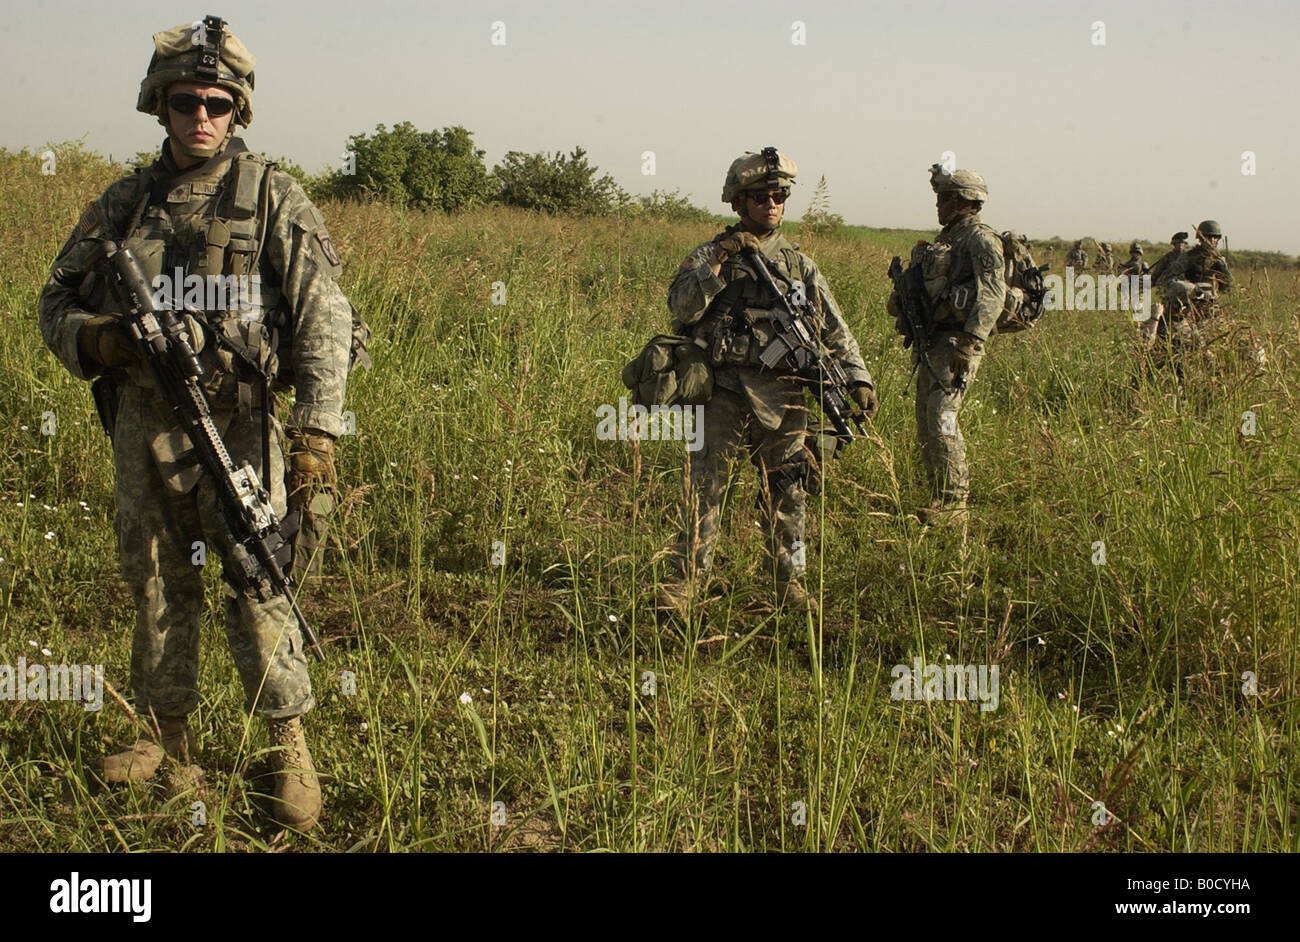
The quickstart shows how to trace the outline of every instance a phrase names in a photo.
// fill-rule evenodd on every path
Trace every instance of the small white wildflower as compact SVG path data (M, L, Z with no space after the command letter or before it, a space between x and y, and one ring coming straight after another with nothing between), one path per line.
M52 511L53 509L50 505L46 504L43 504L43 509L47 511Z
M47 656L51 656L53 652L49 649L43 646L40 650L43 655Z
M1046 646L1047 642L1039 635L1037 638L1037 643L1042 646Z
M476 481L480 480L478 476L473 474L471 476L472 480Z
M1066 698L1066 693L1064 692L1058 692L1057 697L1057 698L1062 700Z
M613 614L609 614L608 619L611 623L615 623L618 621L618 617Z
M360 731L365 732L369 730L369 725L367 721L361 721L359 725Z
M48 541L52 540L56 537L54 531L48 531L44 534L44 538Z
M79 506L85 510L89 510L89 506L88 503L84 501L79 501Z
M39 648L38 642L29 639L28 642L29 646L35 648Z
M454 480L459 480L460 478L460 474L456 474L452 476Z
M1072 705L1072 711L1077 713L1079 709L1080 708L1076 705Z
M490 688L481 688L482 693L486 695L490 694L491 692Z
M390 467L396 467L397 465L398 464L394 461L390 461L389 464Z
M26 425L21 425L20 428L21 431L26 431L28 430L28 426Z
M459 698L460 703L467 705L472 704L472 695L468 692L463 692Z

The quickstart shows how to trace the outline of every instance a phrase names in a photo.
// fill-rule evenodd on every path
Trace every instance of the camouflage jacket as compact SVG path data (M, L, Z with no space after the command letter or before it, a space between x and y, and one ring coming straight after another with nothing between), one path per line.
M994 330L1004 306L1006 287L1002 240L997 232L981 221L978 213L969 213L950 223L941 230L933 245L923 251L922 263L928 289L935 304L934 318L938 330L963 331L985 341Z
M792 407L784 400L803 396L800 388L758 363L758 353L775 333L767 314L777 303L743 257L728 257L715 277L710 265L716 242L741 229L737 223L693 250L681 264L667 295L673 333L707 340L714 352L715 384L744 395L764 425L773 429L780 423L782 409ZM851 386L875 385L862 359L859 347L825 279L811 259L777 232L761 241L761 250L778 285L788 292L796 280L802 282L812 309L821 313L821 342L842 365ZM719 358L718 328L727 321L745 331L743 354Z
M1087 268L1087 254L1085 250L1079 249L1073 249L1066 255L1066 265L1075 268L1076 272Z
M1199 244L1189 249L1181 277L1195 284L1213 281L1218 292L1231 290L1231 277L1224 258L1220 253L1206 245Z
M1170 280L1182 277L1182 273L1187 261L1187 252L1183 250L1172 249L1156 261L1150 272L1153 286L1162 286Z
M149 278L204 275L247 275L252 288L241 304L230 299L215 309L203 302L183 318L207 375L206 388L220 429L237 408L248 410L249 363L257 363L263 371L292 373L296 397L289 423L339 436L352 341L352 307L335 281L342 268L320 213L291 175L268 167L264 158L249 152L238 137L221 154L183 172L173 163L166 145L155 164L115 183L90 205L58 255L39 300L39 324L45 343L76 378L93 379L99 371L78 356L77 333L93 315L121 313L97 264L102 239L117 239L135 252ZM150 388L153 377L142 363L127 369L126 382ZM159 414L155 435L175 438L169 415ZM277 350L287 353L288 363L277 362ZM257 259L256 271L241 271Z

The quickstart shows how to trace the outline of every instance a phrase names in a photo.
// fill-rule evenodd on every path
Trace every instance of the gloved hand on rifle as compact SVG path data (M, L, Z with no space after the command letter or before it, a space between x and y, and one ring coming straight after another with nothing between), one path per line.
M962 333L952 338L954 353L952 359L952 369L955 377L963 376L969 370L973 357L984 354L984 346L982 341L972 334Z
M734 233L716 243L715 258L715 263L721 263L729 257L740 253L747 249L760 250L760 243L756 236L747 231L742 230Z
M125 367L135 360L135 346L118 317L99 315L92 317L82 325L77 334L78 352L83 360L104 368Z
M872 419L878 410L878 400L873 388L867 385L860 385L853 388L850 392L850 396L857 405L866 419Z

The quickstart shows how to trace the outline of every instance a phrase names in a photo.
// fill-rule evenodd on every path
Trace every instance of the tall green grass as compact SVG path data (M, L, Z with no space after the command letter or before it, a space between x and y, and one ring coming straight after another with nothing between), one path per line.
M874 432L833 463L824 495L812 501L809 586L822 592L824 617L814 625L770 613L771 577L756 519L757 481L746 469L732 497L715 569L727 593L687 626L657 626L652 607L659 550L673 538L680 493L681 443L597 441L595 409L624 395L617 373L649 335L667 328L666 288L682 256L714 231L699 223L553 218L494 208L448 218L377 205L323 205L346 268L342 286L374 327L373 371L355 375L348 395L357 433L340 441L341 544L303 604L330 648L329 664L311 667L319 705L306 721L314 756L326 776L324 825L308 837L278 835L268 824L265 730L247 719L215 605L206 616L197 730L208 781L206 826L193 826L189 801L152 786L106 791L94 786L88 763L135 736L127 710L111 699L98 714L71 704L0 703L0 848L20 850L266 849L403 850L1296 850L1297 562L1296 271L1279 267L1243 272L1228 313L1251 326L1268 359L1262 369L1229 337L1179 385L1141 373L1125 313L1058 313L1029 333L995 339L962 415L975 478L970 533L923 529L911 513L923 503L905 358L884 312L888 261L918 234L851 229L800 239L825 273L857 336L883 402ZM0 155L0 240L7 260L0 291L0 664L24 655L47 662L104 663L108 680L125 694L132 607L116 572L110 455L84 384L70 378L40 341L34 305L51 260L84 207L118 172L96 156L63 147L53 177L31 153ZM892 701L890 668L911 659L1001 666L1000 704ZM1257 696L1242 695L1243 671L1257 675ZM43 412L56 414L57 435L40 434ZM356 673L356 695L343 694L342 671ZM1241 434L1245 410L1257 416L1255 435ZM492 565L493 541L504 543L505 566ZM1113 820L1093 825L1098 800Z

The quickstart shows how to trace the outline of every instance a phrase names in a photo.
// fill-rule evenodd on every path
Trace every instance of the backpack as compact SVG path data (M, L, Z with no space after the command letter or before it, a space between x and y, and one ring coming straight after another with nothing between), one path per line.
M1037 266L1032 256L1027 238L1017 236L1009 230L1001 233L1005 268L1004 273L1007 288L1003 309L999 316L996 326L997 333L1013 333L1033 327L1044 312L1046 293L1042 275L1050 266Z

